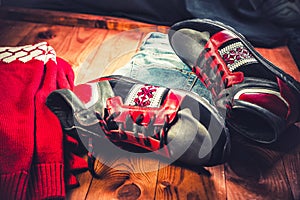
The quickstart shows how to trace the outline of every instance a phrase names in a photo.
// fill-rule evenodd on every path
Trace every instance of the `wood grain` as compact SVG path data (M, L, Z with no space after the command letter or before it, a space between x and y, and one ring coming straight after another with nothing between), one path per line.
M10 20L4 19L0 19L0 44L2 46L15 46L19 45L20 41L33 30L36 25L37 24L32 23L20 22L15 22Z
M80 27L72 27L56 25L38 24L28 35L24 37L22 41L18 44L21 45L35 43L43 41L47 41L55 50L58 56L63 58L70 63L75 71L76 71L80 64L85 60L92 50L102 43L103 40L107 33L107 30L101 29L95 29Z
M172 165L167 167L166 167L159 170L159 171L156 196L154 197L157 199L219 199L218 193L216 193L216 189L213 182L211 178L205 175L201 175L194 171L191 171L187 169Z
M278 144L268 145L260 145L247 140L236 135L232 142L232 153L230 159L226 165L225 176L226 176L227 198L232 199L293 199L290 187L289 181L287 178L285 168L282 159L285 155L281 148L278 148ZM237 141L236 138L240 138Z
M98 162L95 168L97 172L102 178L93 178L87 198L88 199L103 199L107 200L112 199L154 199L156 182L157 182L158 165L158 161L141 156L127 157L123 157L116 159L112 159L104 156L98 157ZM126 189L131 187L135 188L133 191Z
M89 171L86 171L82 173L76 175L76 177L79 183L80 187L73 189L71 189L68 191L66 199L72 199L77 200L86 199L86 197L88 193L91 183L92 179L92 176L91 176ZM83 159L84 157L87 161L87 156L83 156Z
M123 32L115 31L109 31L105 38L101 44L99 43L98 47L93 50L89 56L81 66L77 73L77 77L75 81L75 84L83 83L103 76L105 70L106 71L112 72L116 69L126 64L130 60L131 56L135 53L139 43L141 39L142 33L138 32L134 30L135 31L127 31ZM115 62L118 61L118 63Z
M281 46L283 47L278 47L270 49L262 48L257 48L258 52L260 53L266 58L270 61L276 66L292 76L297 80L300 81L300 72L297 67L293 58L287 46Z
M225 182L225 177L217 172L223 168L219 168L220 166L210 169L210 174L201 174L201 169L197 169L200 171L185 168L174 165L170 165L159 170L156 197L155 199L200 199L226 199Z
M281 142L285 145L282 145L278 148L282 151L286 153L283 157L283 162L289 183L291 189L293 194L293 198L296 200L300 199L300 141L300 123L298 123L297 126L293 126L289 129L286 132L282 139L285 142Z
M147 29L139 29L125 33L121 33L120 35L123 39L122 40L122 44L125 46L124 50L119 51L120 53L112 59L111 60L105 68L103 72L103 76L109 75L113 74L113 72L120 68L129 63L132 57L138 51L138 47L140 46L143 39L148 32L149 31L157 31L154 29L155 30ZM135 42L132 41L132 38L128 39L128 35L132 35L130 34L134 34L136 38ZM121 36L124 35L125 37ZM128 40L130 41L125 41Z

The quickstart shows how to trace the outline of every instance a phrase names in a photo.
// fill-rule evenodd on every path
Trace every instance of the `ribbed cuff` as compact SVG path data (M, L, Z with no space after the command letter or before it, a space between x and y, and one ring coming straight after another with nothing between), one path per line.
M21 171L19 172L7 174L1 174L0 177L0 195L1 199L5 199L9 200L16 199L25 199L27 188L29 175L28 172L24 171Z
M52 198L64 199L66 195L65 187L64 174L64 165L61 163L49 163L45 164L36 164L32 169L29 182L27 194L27 199L33 200L34 199L40 199L38 200Z

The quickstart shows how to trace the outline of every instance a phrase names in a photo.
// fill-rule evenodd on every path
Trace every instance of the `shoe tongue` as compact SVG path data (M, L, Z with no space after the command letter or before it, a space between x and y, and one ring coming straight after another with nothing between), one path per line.
M197 61L199 54L199 53L203 51L205 45L209 39L211 34L207 31L202 31L204 32L184 28L177 31L174 31L173 35L171 38L171 43L175 52L186 64L190 65L194 65ZM171 29L170 32L172 31Z
M226 64L228 68L231 72L236 72L238 71L243 72L245 77L251 77L267 79L272 80L275 78L271 76L270 75L270 74L262 65L245 46L239 39L232 39L221 45L218 50L221 56Z
M270 74L245 46L237 35L228 30L224 30L211 34L207 31L200 31L189 29L184 28L174 32L171 43L173 44L173 48L177 55L186 63L190 65L194 65L198 60L200 52L204 50L208 43L212 44L217 46L219 54L220 54L227 66L231 72L236 72L238 71L243 72L245 77L254 77L272 80L274 80L274 77L270 77Z
M228 68L231 72L235 71L239 71L243 70L244 71L242 72L247 71L245 67L250 65L257 64L258 62L248 50L240 41L234 40L230 40L230 41L222 45L219 49L219 53L223 59L226 64Z
M144 107L160 107L166 95L169 90L166 88L151 85L143 84L135 84L131 89L126 98L124 104L127 105L137 106Z

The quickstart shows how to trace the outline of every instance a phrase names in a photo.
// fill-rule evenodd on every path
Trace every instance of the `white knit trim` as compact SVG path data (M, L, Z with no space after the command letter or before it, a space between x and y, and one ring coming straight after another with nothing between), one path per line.
M135 104L135 100L137 97L140 101L148 101L151 103L145 107L159 107L161 103L164 93L165 95L166 89L167 88L164 88L156 86L139 84L137 84L133 86L128 95L124 103L126 105L137 105ZM155 90L157 91L153 92L152 91L153 97L149 98L148 96L142 96L138 94L141 90L143 88L155 88ZM146 98L145 100L141 99L143 98L141 97Z
M233 71L240 67L240 66L247 65L255 63L258 63L258 61L252 56L250 52L249 51L249 55L245 55L247 56L240 59L241 60L235 59L234 62L231 64L227 64L228 69L232 72ZM223 57L225 53L226 54L230 54L231 51L234 51L239 48L244 49L246 49L244 45L240 42L236 42L236 43L231 44L219 50L220 55Z
M37 60L41 61L45 64L50 60L54 61L56 64L56 53L54 49L46 42L42 42L33 45L29 45L17 47L0 47L0 61L6 63L10 63L14 61L18 60L24 63L28 62L32 60Z

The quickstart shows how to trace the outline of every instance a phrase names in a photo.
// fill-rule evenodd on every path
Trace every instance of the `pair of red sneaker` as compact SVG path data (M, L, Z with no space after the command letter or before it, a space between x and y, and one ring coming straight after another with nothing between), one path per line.
M168 162L177 160L187 165L210 166L223 163L230 154L230 131L236 131L253 140L263 143L271 143L277 140L278 136L291 125L300 119L300 84L287 74L262 57L244 37L233 29L221 23L205 19L197 19L180 22L172 26L169 32L170 43L176 54L186 63L190 66L198 77L211 92L215 103L211 104L201 97L190 92L177 89L173 89L144 84L135 80L120 76L103 77L92 82L76 86L74 90L58 90L51 93L47 99L47 105L59 118L65 131L76 131L92 153L93 146L87 138L100 138L108 141L103 150L112 153L121 153L119 146L127 149L127 153L137 153L142 149L145 154L153 154L168 158ZM97 143L93 142L95 148Z

